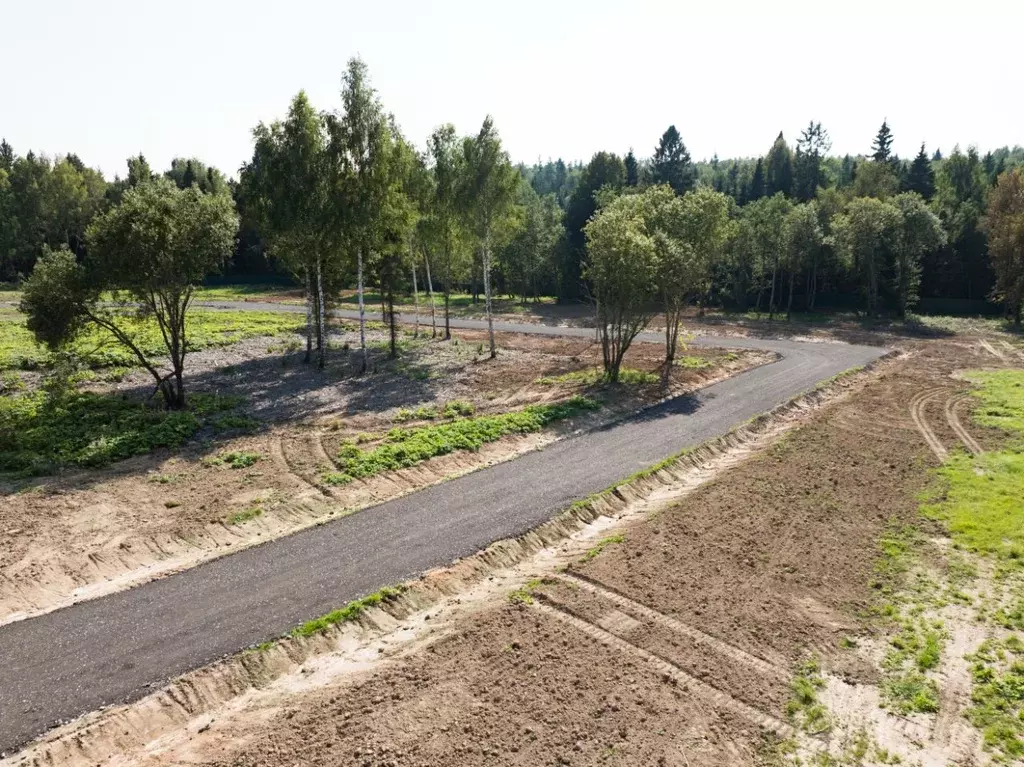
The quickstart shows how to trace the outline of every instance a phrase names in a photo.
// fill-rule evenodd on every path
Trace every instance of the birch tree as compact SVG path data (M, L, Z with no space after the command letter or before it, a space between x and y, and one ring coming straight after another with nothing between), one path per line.
M364 294L366 263L381 234L382 212L390 184L387 168L390 138L388 121L375 91L370 84L367 68L361 58L350 58L344 75L342 92L343 112L334 123L332 150L339 158L339 163L351 170L335 190L335 202L346 221L347 242L355 255L360 336L361 373L368 369Z
M286 121L276 121L268 125L261 123L254 129L255 148L252 161L243 168L242 181L269 251L280 259L304 287L307 307L307 340L305 361L310 363L315 337L319 368L324 368L326 359L326 298L339 281L335 262L327 263L328 254L334 252L327 238L330 228L328 158L326 154L326 127L323 117L315 111L304 92L300 91L292 101Z
M428 139L428 151L433 173L433 194L430 202L431 232L439 246L437 252L443 287L445 340L450 339L450 298L455 272L460 221L459 198L459 188L463 161L460 144L454 126L447 124L436 129Z
M491 117L487 116L479 133L464 140L464 158L465 162L461 195L463 206L478 242L480 252L490 350L490 358L495 358L496 352L493 325L492 288L491 280L493 235L495 230L512 205L520 177L502 147L500 139Z

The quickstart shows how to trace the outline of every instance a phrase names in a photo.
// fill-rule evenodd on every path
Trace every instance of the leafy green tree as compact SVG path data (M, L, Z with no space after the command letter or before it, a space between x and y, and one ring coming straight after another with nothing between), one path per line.
M893 169L892 164L872 161L858 164L853 186L853 194L857 197L872 197L883 200L889 199L899 192L900 181Z
M231 254L239 222L229 195L204 195L197 189L180 190L166 182L152 182L126 192L121 204L98 216L87 230L88 257L80 265L69 250L46 251L26 283L20 308L28 317L28 325L39 340L54 348L64 345L89 323L106 329L118 342L130 350L153 377L168 409L185 406L184 366L189 347L187 318L194 292L206 276L221 269ZM138 347L124 318L139 315L154 319L164 340L167 359L162 363ZM99 301L103 291L114 291L114 306Z
M925 146L923 142L919 152L915 157L908 170L903 186L903 191L916 193L927 201L931 200L935 191L935 175L928 157L925 151Z
M779 193L788 197L792 195L793 187L793 154L780 131L766 158L765 167L766 179L765 183L767 196L771 197Z
M899 194L892 199L892 204L900 215L891 247L893 257L892 272L892 286L897 298L899 317L905 317L908 310L915 305L919 297L922 257L926 252L936 250L945 244L946 236L940 220L928 207L921 196L914 192Z
M365 306L364 295L366 262L379 243L383 233L383 209L390 191L391 179L387 166L391 150L389 125L375 90L371 86L366 65L359 57L349 60L344 76L342 93L343 113L333 124L332 154L336 157L336 164L345 170L340 173L335 195L336 214L348 245L355 252L360 326L361 371L366 372L368 365L365 332Z
M889 164L892 158L891 146L893 141L893 135L886 121L884 120L872 144L872 158L876 163L883 164Z
M536 300L538 296L538 284L548 275L553 273L558 249L564 239L563 214L553 194L540 198L530 185L520 184L518 192L518 205L522 213L522 221L503 251L502 260L508 274L510 288L516 289L520 296L520 303L525 305L529 295Z
M819 186L825 185L822 163L831 146L831 139L821 124L811 121L798 140L793 170L794 174L793 191L796 198L805 202L813 199Z
M327 258L332 249L326 237L330 230L331 216L331 190L326 128L323 118L316 112L303 90L292 100L286 120L268 125L261 123L254 129L255 148L252 161L243 169L242 178L261 232L269 248L305 287L307 310L307 339L306 362L311 361L314 335L316 340L318 367L324 368L326 360L326 295L333 292L327 285L338 282L338 276Z
M654 184L667 184L678 194L682 194L693 189L696 178L696 173L689 153L684 144L678 131L674 125L670 125L660 139L651 162L652 179Z
M502 147L500 138L491 117L487 115L478 135L464 139L464 170L460 192L463 207L479 245L485 296L485 311L487 316L490 354L492 359L497 355L493 327L491 276L494 232L511 208L521 177L512 166L507 153Z
M639 182L639 164L631 147L624 160L626 175L626 185L632 187L638 186Z
M896 236L900 221L899 211L891 204L875 198L859 197L850 201L845 212L836 218L833 224L833 239L840 253L862 276L862 283L866 298L866 309L869 316L876 316L878 309L879 284L886 267L887 256Z
M5 140L7 139L2 139L0 142L0 169L9 173L12 169L15 158L15 154L12 145Z
M461 222L459 206L459 187L462 174L463 158L460 141L452 124L446 124L436 129L428 139L428 151L431 161L433 176L433 198L430 205L431 229L435 236L444 289L443 294L445 327L444 336L446 340L451 338L450 325L450 296L456 273L461 231Z
M657 248L654 238L648 233L644 195L627 195L615 199L605 206L586 224L587 252L586 278L592 286L596 305L596 320L601 341L605 376L609 381L618 382L622 361L631 344L653 316L657 267Z
M754 251L761 266L758 271L766 276L770 275L769 302L769 318L773 317L777 309L776 299L778 278L783 257L787 251L788 236L787 229L787 217L793 205L780 191L776 194L747 205L744 211L752 227ZM758 298L758 309L760 306L762 285Z
M683 311L691 301L702 302L710 290L711 266L719 257L730 234L729 199L722 193L703 187L677 198L665 187L654 187L649 193L648 230L653 236L656 249L656 274L666 325L666 380L675 358Z
M1016 326L1020 327L1024 305L1024 171L1018 167L1001 175L989 196L986 215L983 223L988 236L988 244L996 279L993 293L995 298L1003 301Z
M582 268L586 244L584 227L597 210L597 194L603 190L609 190L616 193L623 187L626 177L626 169L622 159L613 153L597 152L582 170L579 181L570 198L565 217L568 245L565 251L560 276L560 298L565 299L578 299L583 295Z
M785 267L789 274L789 284L787 310L787 319L792 316L795 281L797 274L804 270L816 276L821 254L824 237L821 227L816 203L812 201L794 206L787 215L786 230L787 242Z
M932 290L938 290L970 299L986 297L990 292L995 280L988 257L985 235L980 223L986 208L986 198L989 188L977 150L971 146L965 154L957 146L941 164L936 176L936 192L930 204L940 218L947 233L947 245L929 266L937 285L930 286Z

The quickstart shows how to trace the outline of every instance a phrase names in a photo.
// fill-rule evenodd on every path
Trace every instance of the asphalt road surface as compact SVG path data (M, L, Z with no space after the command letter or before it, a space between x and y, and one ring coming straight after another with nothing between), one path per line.
M844 370L871 362L886 350L874 347L729 337L695 339L697 344L772 350L782 355L782 359L658 406L624 422L565 439L546 448L335 521L230 555L133 589L0 627L0 751L9 753L58 723L98 708L140 698L172 678L248 646L272 638L363 595L478 551L497 539L519 535L540 524L572 503L672 454L719 435ZM593 329L495 323L495 330L587 337ZM250 303L213 305L225 308L304 312L303 307ZM458 319L452 327L478 329L487 325L482 321ZM662 342L661 334L649 334L647 340Z

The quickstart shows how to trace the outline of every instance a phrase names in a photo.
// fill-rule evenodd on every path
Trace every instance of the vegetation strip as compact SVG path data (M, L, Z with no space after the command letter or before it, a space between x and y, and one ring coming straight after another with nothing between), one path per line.
M530 406L522 410L498 415L459 419L446 423L409 429L395 428L386 435L382 444L363 450L355 444L345 444L338 453L338 466L340 471L327 474L324 479L330 484L338 485L374 476L387 471L410 467L434 457L460 450L477 451L483 444L492 442L511 434L525 434L539 431L550 424L601 407L593 400L578 396L561 403Z

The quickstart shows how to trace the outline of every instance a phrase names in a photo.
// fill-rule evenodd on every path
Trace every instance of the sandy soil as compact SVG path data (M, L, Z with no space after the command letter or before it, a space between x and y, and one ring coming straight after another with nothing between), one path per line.
M230 347L197 353L190 360L192 390L244 396L244 412L262 424L254 434L203 434L180 452L159 451L99 470L66 473L5 494L0 505L0 622L10 621L137 584L245 546L256 544L335 516L351 512L539 447L571 430L599 425L668 395L679 394L768 360L767 355L711 349L688 352L708 365L697 369L674 368L667 391L658 385L635 387L588 387L577 383L541 384L537 379L599 365L599 351L591 342L501 333L501 354L491 362L477 352L484 333L463 332L451 343L403 338L405 349L397 361L387 361L378 346L385 340L380 330L371 334L373 373L363 378L354 374L354 353L344 351L345 343L354 348L358 337L344 327L332 336L329 367L321 374L301 364L302 351L292 351L279 339L253 339ZM600 398L606 407L540 434L504 438L474 453L458 453L434 459L420 466L334 488L323 481L342 440L382 433L396 425L417 426L426 421L403 420L400 411L458 401L472 403L477 414L501 413L537 403L560 400L579 393ZM660 362L661 347L639 343L626 360L631 367L655 371ZM92 387L132 394L149 393L146 376L134 372L120 382ZM236 470L209 460L232 450L256 454L260 459L251 467Z
M987 364L989 355L975 344L921 343L867 387L677 503L626 525L594 556L575 556L567 568L548 569L514 600L502 599L464 616L406 652L380 649L382 661L366 657L324 674L314 662L304 665L292 683L279 685L219 715L206 716L127 763L205 763L236 767L295 765L677 765L681 767L778 764L773 743L794 737L805 755L830 748L837 754L854 726L870 725L872 742L887 744L908 764L985 764L976 742L960 736L953 748L934 715L906 721L878 709L876 649L885 630L865 615L876 598L872 585L878 540L889 524L920 524L916 497L937 461L911 415L911 404L922 390L943 389L924 414L939 439L952 448L958 435L945 419L944 397L964 390L954 371ZM821 659L829 685L821 697L838 719L830 737L802 735L787 721L785 706L794 663L811 656ZM969 650L979 638L958 634L953 655ZM984 447L993 436L972 426L971 435ZM845 649L843 637L861 637L860 649ZM953 718L963 702L946 696ZM844 764L874 764L870 756Z

